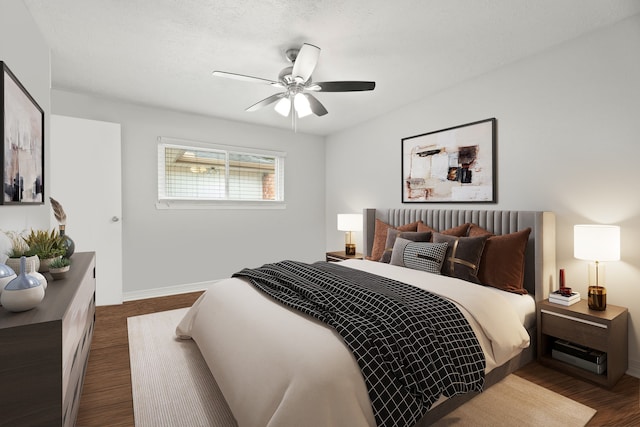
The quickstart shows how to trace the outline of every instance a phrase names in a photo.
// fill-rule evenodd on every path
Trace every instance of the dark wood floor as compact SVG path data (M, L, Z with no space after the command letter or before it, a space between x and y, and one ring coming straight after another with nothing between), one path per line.
M191 306L201 292L127 302L121 305L96 307L96 321L87 370L76 425L80 427L103 426L134 426L134 422L127 325L128 317Z
M134 426L133 408L127 332L127 317L191 306L201 293L191 293L129 302L116 306L97 307L95 328L77 423L79 427L104 426ZM591 407L598 411L594 418L590 421L589 426L640 426L640 379L626 375L610 390L604 389L542 366L534 362L516 372L519 376Z

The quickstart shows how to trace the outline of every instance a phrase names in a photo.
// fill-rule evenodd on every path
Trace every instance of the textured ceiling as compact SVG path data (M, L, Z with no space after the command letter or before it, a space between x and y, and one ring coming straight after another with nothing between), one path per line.
M279 90L264 85L213 77L211 71L220 70L276 80L280 70L288 65L283 51L307 41L323 49L312 79L316 81L349 80L373 80L377 85L373 92L335 93L317 93L330 114L321 117L309 116L298 121L298 132L326 135L384 114L442 89L640 12L640 0L257 0L23 0L51 48L53 87L182 111L283 128L291 128L291 119L281 117L269 107L250 114L243 109Z

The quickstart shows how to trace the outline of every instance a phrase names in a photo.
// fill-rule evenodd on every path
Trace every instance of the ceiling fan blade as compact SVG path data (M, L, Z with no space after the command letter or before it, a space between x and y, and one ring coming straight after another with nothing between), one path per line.
M213 71L212 75L219 77L229 78L232 79L249 82L268 84L275 87L283 87L283 85L279 82L261 78L239 74L221 71Z
M252 105L246 109L247 112L251 112L256 111L277 101L286 96L286 93L282 92L284 93L278 93L268 97Z
M314 82L311 86L307 88L308 90L328 92L338 92L361 91L369 91L375 89L375 82L365 81L337 81L333 82Z
M292 71L292 78L302 83L306 82L312 74L317 64L320 53L320 48L310 44L304 43L299 51L294 63Z
M320 116L326 115L328 112L326 109L320 102L317 98L310 94L306 93L302 94L306 97L309 102L311 110L315 115Z

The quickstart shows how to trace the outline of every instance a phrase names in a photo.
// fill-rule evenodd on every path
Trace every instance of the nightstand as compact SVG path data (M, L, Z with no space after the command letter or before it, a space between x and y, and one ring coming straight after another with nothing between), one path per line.
M608 304L605 311L595 311L588 308L587 300L583 300L570 306L564 306L552 303L547 300L537 302L538 361L542 364L606 387L612 387L626 371L628 366L628 308ZM598 374L551 357L555 339L564 340L602 352L607 354L605 373Z
M361 253L357 253L354 255L347 255L345 251L337 251L335 252L327 252L326 255L326 261L329 262L338 262L343 260L352 259L363 259L363 255Z

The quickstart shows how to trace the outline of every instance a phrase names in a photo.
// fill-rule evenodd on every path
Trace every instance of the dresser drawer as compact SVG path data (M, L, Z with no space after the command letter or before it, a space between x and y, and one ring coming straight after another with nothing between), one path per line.
M83 339L86 339L86 334L88 326L93 323L95 308L94 300L95 296L95 280L93 277L93 271L95 264L92 262L82 278L82 286L80 286L73 300L72 300L62 321L62 401L66 401L67 393L68 389L74 385L69 383L74 370L77 370L76 365L80 356L82 355L82 350Z
M608 328L606 324L580 318L565 314L558 313L543 309L541 312L541 325L543 334L566 340L598 350L607 352L607 340L609 335Z

